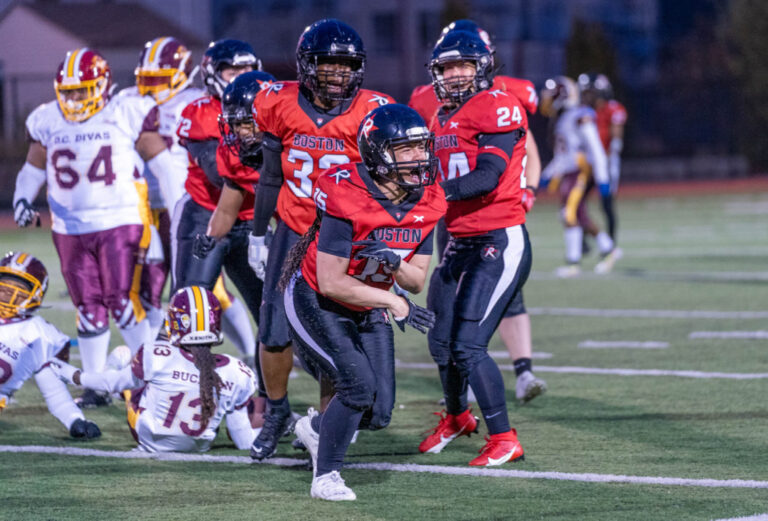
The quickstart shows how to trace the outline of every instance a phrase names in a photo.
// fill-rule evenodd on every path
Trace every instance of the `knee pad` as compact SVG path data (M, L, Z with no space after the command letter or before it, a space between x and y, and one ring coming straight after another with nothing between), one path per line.
M360 382L348 387L336 387L337 396L344 405L357 411L364 411L371 408L374 403L374 391L371 385L366 382Z
M391 410L387 411L383 410L385 408L380 408L381 410L375 406L370 409L366 410L362 418L359 426L359 430L380 430L386 428L391 421Z
M458 369L463 376L467 377L477 365L484 359L488 357L487 352L487 347L474 344L455 342L452 347L452 355Z
M108 309L100 305L93 305L83 304L78 307L76 319L78 336L85 337L99 336L109 329Z
M442 366L446 365L450 362L451 356L448 340L437 338L435 334L433 333L434 329L430 329L428 335L428 343L430 354L437 365Z

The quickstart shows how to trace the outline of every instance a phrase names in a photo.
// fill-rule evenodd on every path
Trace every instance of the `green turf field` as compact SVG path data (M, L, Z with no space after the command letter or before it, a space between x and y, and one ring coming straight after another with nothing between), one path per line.
M482 437L460 438L438 455L422 455L416 450L423 430L433 426L440 390L436 370L417 368L430 361L425 337L413 332L397 336L398 396L391 426L382 432L363 432L348 453L349 464L399 464L394 470L376 470L371 465L345 469L342 474L358 496L356 503L329 504L309 498L311 473L304 465L284 466L215 461L182 462L0 452L0 519L132 519L407 520L541 520L711 520L768 513L768 339L712 338L716 332L768 332L768 194L751 194L619 201L621 241L625 256L609 276L594 276L595 254L585 258L583 277L562 282L551 275L563 258L562 233L553 204L537 204L529 223L534 251L534 269L525 289L526 305L531 309L537 374L547 380L549 391L526 406L514 405L514 373L506 371L510 416L526 452L526 461L497 468L514 472L499 476L492 470L480 468L478 476L448 474L451 469L463 471L482 445ZM102 428L103 438L91 443L75 443L48 412L33 382L28 382L0 418L0 446L40 445L128 452L134 445L125 424L122 403L86 414ZM72 336L76 331L48 230L0 231L2 250L23 248L44 260L53 278L43 315ZM292 405L297 412L315 404L318 389L308 376L300 373L290 384ZM210 455L241 457L222 431ZM282 458L307 459L285 440L277 454ZM653 343L654 348L608 348L600 342ZM499 352L505 349L495 337L489 350ZM578 347L589 341L603 349ZM511 366L510 359L498 358L501 366ZM115 331L112 346L122 342Z

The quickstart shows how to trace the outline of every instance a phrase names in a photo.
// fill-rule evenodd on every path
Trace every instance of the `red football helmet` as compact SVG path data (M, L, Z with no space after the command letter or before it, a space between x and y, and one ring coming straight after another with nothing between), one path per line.
M29 254L21 252L9 252L0 261L0 318L9 318L29 315L41 305L48 286L48 273L42 262Z
M67 53L63 62L59 65L54 85L58 102L64 116L67 120L78 122L86 120L101 110L106 104L111 93L111 86L112 82L111 71L105 59L98 53L88 48L80 48Z
M176 346L182 347L186 345L213 345L222 343L223 337L221 326L222 309L218 300L210 290L197 286L190 286L177 290L170 299L166 326L170 343Z
M141 95L151 94L158 104L164 103L189 85L197 72L198 67L194 66L191 60L192 53L178 40L172 37L159 37L146 43L140 55L138 64L135 71L137 89Z

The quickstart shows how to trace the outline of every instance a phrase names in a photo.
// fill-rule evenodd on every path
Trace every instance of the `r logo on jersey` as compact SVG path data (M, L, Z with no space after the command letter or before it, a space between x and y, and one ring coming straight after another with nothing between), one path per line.
M335 179L335 183L338 185L342 179L346 179L350 178L351 174L350 171L346 170L339 170L329 175Z
M487 261L493 261L499 258L500 251L493 245L487 245L483 248L481 256L482 260Z

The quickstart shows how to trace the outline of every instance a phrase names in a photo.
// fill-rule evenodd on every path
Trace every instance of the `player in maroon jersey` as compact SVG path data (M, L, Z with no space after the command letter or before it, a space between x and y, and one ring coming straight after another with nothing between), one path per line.
M365 52L362 40L353 28L338 20L324 19L309 26L300 37L297 48L298 81L276 83L258 94L254 103L258 128L265 133L263 143L263 163L256 197L254 223L249 251L249 261L257 274L265 280L259 332L261 365L269 401L266 422L251 451L252 458L263 459L275 453L278 439L290 417L290 408L287 396L287 382L293 363L289 332L281 293L276 289L285 254L309 228L317 212L313 198L315 181L321 172L336 165L359 161L356 134L360 121L374 108L392 101L389 96L360 88L365 66ZM278 218L277 227L268 251L265 242L268 224L276 209Z
M498 329L499 334L513 361L517 378L516 389L516 399L521 403L526 403L546 391L546 382L532 372L532 351L531 322L523 301L523 293L519 292L507 308ZM494 76L491 90L499 89L514 95L530 115L535 114L538 108L538 97L534 85L528 80L506 76ZM537 145L529 129L526 139L526 151L524 207L528 213L533 207L541 173L541 162ZM429 123L443 103L437 97L433 85L430 83L414 89L408 104L418 112ZM441 33L441 39L451 31L462 30L475 33L490 47L493 58L494 49L488 33L471 20L458 20L446 26ZM441 258L448 240L448 235L442 221L436 229L436 245L438 258Z
M389 292L395 282L406 291L418 292L423 289L432 254L432 230L446 209L445 195L439 185L434 185L437 164L433 149L434 141L423 120L415 111L403 105L391 104L375 109L361 122L357 136L362 161L335 167L321 174L317 181L314 196L319 215L309 230L289 253L280 285L285 288L284 303L293 339L303 358L333 380L335 393L325 412L320 415L312 409L297 423L295 432L312 456L314 472L311 490L312 497L333 501L354 500L356 496L339 474L347 448L357 428L380 429L388 425L394 403L394 340L387 310L392 314L397 325L402 329L408 324L423 332L433 324L434 314L401 296Z
M419 451L438 453L455 437L476 431L477 423L466 403L466 386L471 385L489 431L489 437L479 456L469 463L474 466L493 466L523 458L523 450L508 420L504 384L500 370L487 352L487 345L508 306L522 287L530 272L531 252L525 224L524 192L525 142L528 121L525 110L516 97L492 86L493 62L491 49L475 34L465 31L452 31L437 43L429 65L436 93L444 104L431 124L436 136L436 150L446 179L442 184L448 203L445 221L451 237L441 264L431 276L427 305L436 315L436 325L429 332L430 353L438 366L446 403L446 412L432 434L420 443Z

